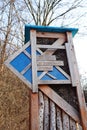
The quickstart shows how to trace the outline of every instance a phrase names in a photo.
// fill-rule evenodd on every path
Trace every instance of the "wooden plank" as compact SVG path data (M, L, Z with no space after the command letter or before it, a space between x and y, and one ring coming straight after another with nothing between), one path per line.
M39 94L30 92L30 115L31 123L30 130L39 130L39 111L38 104L39 106L38 101L38 95Z
M64 62L62 61L38 61L37 64L39 66L56 66L56 65L60 66L64 66Z
M63 130L70 130L69 123L69 116L64 112L62 112L63 122Z
M25 50L23 51L25 55L31 59L31 55Z
M57 46L58 44L58 46L63 44L65 41L65 39L63 38L61 39L60 37L59 39L55 41L52 45L53 46ZM52 55L57 49L56 50L52 49L48 49L42 54L47 55Z
M56 111L54 101L53 103L50 99L50 130L56 130Z
M48 97L44 95L44 130L49 130L50 129L49 124L50 124L49 121L50 114L49 111L49 101Z
M30 64L26 66L24 70L22 71L21 72L22 76L31 66L31 62Z
M39 130L43 130L43 126L44 118L44 101L43 94L40 90L39 92Z
M48 49L65 49L65 46L61 45L63 46L58 45L60 46L56 45L52 46L54 45L45 45L37 44L37 48L41 48Z
M57 78L49 73L46 74L52 78L52 79L56 79Z
M53 67L51 66L37 66L37 71L52 71L53 69Z
M79 75L78 68L77 66L75 54L74 47L74 45L72 49L73 58L75 63L73 64L74 66L74 70L77 84L76 85L76 90L78 99L79 105L81 116L81 118L83 130L87 130L87 117L86 106L83 92L81 86ZM73 44L72 35L72 33L68 32L67 33L67 37L69 44Z
M65 33L57 33L45 32L37 32L36 36L38 37L45 38L61 38L65 39L66 37Z
M36 56L36 31L35 30L31 30L30 33L31 49L32 61L32 91L34 92L38 92L37 78L37 69Z
M62 115L61 111L57 106L57 130L63 130L62 123Z
M47 61L45 60L50 61L55 61L56 60L56 56L54 55L51 56L47 55L39 55L41 56L37 56L37 61Z
M76 126L76 122L70 118L70 130L77 130Z
M55 66L65 77L71 81L71 79L69 75L62 69L58 66Z
M71 84L71 81L69 80L39 80L38 78L38 84ZM48 74L48 73L47 72L47 74ZM40 78L41 78L41 77L40 76ZM55 78L55 77L54 76L54 78Z
M71 53L72 49L71 50L72 46L72 45L67 43L65 44L66 48L67 58L68 60L69 68L71 76L72 86L76 86L76 75L74 69L74 64L73 66L74 63L72 57L72 51Z
M79 113L74 109L76 108L74 108L70 105L62 98L55 92L49 87L46 85L41 85L43 86L39 86L39 89L47 96L58 106L64 111L66 112L64 113L66 113L71 117L73 117L71 118L77 122L81 122L80 121Z

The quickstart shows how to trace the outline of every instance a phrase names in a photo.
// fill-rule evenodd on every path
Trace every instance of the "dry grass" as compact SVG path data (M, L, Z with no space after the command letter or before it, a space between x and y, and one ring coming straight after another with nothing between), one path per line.
M4 68L3 74L2 72L0 75L0 130L29 130L29 90L27 86L22 82L9 70L5 67Z

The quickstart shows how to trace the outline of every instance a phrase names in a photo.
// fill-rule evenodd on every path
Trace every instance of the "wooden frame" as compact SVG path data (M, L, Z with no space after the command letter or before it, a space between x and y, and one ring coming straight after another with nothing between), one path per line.
M72 57L71 56L70 58L72 58L73 66L73 70L72 70L70 61L69 57L68 55L68 57L69 63L68 61L71 72L71 76L72 80L73 81L75 86L76 86L77 95L78 99L80 112L81 116L82 126L83 126L83 130L87 130L87 114L85 101L83 92L81 88L81 85L79 75L77 64L74 50L73 42L72 37L72 33L71 32L67 32L67 36L68 44L70 45L67 45L67 49L71 49L68 51L72 51L70 53Z

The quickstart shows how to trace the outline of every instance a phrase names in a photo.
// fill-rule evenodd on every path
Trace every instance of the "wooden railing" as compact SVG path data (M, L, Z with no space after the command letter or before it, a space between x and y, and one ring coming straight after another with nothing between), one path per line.
M80 118L78 111L70 105L62 98L48 86L44 85L46 86L40 86L39 89L39 130L82 130Z

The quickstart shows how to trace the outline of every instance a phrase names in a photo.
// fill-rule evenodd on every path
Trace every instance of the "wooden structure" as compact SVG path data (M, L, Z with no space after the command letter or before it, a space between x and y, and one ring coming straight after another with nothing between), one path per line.
M82 92L80 83L78 70L76 60L73 43L72 37L75 35L78 30L79 29L66 28L50 27L38 26L34 26L26 25L25 30L25 40L26 44L17 52L5 62L8 67L24 82L28 85L31 90L31 97L30 107L31 105L30 114L30 120L31 124L30 126L30 130L81 130L79 129L87 130L87 118L85 102L83 92Z

